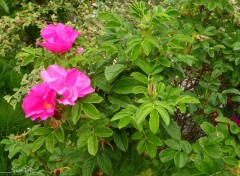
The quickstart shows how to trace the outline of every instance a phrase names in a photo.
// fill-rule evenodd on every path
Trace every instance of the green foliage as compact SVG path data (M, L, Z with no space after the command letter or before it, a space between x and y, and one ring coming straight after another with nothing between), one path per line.
M114 3L110 10L99 2L90 6L90 10L95 6L99 13L97 15L92 11L98 37L90 39L93 34L85 32L84 39L88 38L87 42L78 39L69 53L59 56L34 46L21 47L15 58L18 64L18 72L23 73L26 66L34 70L24 75L19 90L11 96L5 96L6 100L14 105L20 101L30 87L40 81L35 75L51 64L57 64L67 67L75 67L88 73L96 92L78 100L73 107L64 106L56 110L59 116L55 115L40 125L36 125L21 135L12 135L1 142L8 153L8 158L12 159L12 166L18 168L29 166L36 171L47 175L58 171L63 175L81 175L85 176L96 175L202 175L236 175L239 171L240 147L239 149L240 129L237 123L230 120L232 116L240 116L239 99L239 41L240 37L239 24L239 8L235 1L219 0L206 2L202 0L184 1L165 0L159 5L150 3L139 2L122 4L124 8L118 8L118 2ZM92 27L87 21L80 27L81 18L76 15L68 13L67 7L74 7L70 3L54 4L55 10L53 14L60 15L55 18L51 16L53 22L62 18L59 9L72 18L66 20L73 21L76 28ZM75 50L79 45L85 47L83 54L76 54ZM43 10L37 9L44 14L49 14L50 1ZM44 26L39 22L35 24L39 27ZM36 11L37 6L31 4Z

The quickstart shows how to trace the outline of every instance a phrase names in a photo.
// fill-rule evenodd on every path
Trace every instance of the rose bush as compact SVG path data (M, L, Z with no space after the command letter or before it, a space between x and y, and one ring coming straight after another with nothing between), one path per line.
M34 57L30 62L27 57L19 58L19 62L29 65L33 62L34 72L26 76L22 83L23 87L30 87L43 81L35 75L41 75L44 81L43 85L47 85L61 96L53 115L19 135L12 135L1 142L9 153L13 167L21 169L27 166L32 168L38 175L112 175L116 176L151 175L238 175L239 169L240 146L239 148L240 129L238 123L240 111L239 104L239 56L239 9L235 1L195 1L191 3L185 0L176 2L167 0L160 5L146 4L142 2L133 3L128 10L129 14L121 14L119 9L115 9L116 13L106 11L98 14L99 24L102 28L101 35L97 38L95 47L84 46L84 53L78 54L78 45L82 46L79 40L73 45L73 49L61 55L56 55L44 50L28 48ZM39 102L41 111L34 111L35 115L42 115L53 106L42 94L31 101ZM85 72L84 77L78 70ZM30 91L26 98L30 95L32 87Z

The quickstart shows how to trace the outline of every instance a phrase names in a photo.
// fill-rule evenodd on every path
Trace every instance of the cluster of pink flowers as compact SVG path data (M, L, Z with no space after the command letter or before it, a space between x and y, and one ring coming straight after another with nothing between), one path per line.
M39 84L32 87L23 101L22 107L24 111L27 118L31 117L33 121L38 118L45 120L51 116L53 116L56 109L56 99L60 104L69 105L74 105L76 100L85 96L95 91L91 86L91 81L83 72L79 72L76 68L66 70L62 67L57 65L50 65L47 70L41 72L41 76L45 82ZM80 33L76 31L70 26L65 26L61 23L56 24L58 25L49 24L42 30L41 35L45 43L37 42L38 46L39 45L54 53L61 54L70 50L76 38ZM82 53L84 48L78 48L77 52ZM60 98L57 98L57 95L60 95Z
M27 118L30 117L34 120L39 117L40 119L45 120L49 117L53 115L56 108L56 100L57 94L62 95L57 101L62 104L67 105L74 105L77 98L81 98L95 91L91 86L91 81L83 72L79 72L76 68L65 70L64 68L57 65L50 65L47 70L41 72L41 77L43 78L44 82L40 84L33 86L30 90L26 97L24 98L22 107L25 113Z

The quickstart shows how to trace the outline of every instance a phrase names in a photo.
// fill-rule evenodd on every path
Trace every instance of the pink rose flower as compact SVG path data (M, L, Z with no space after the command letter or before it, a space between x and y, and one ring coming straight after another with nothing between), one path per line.
M29 117L33 120L40 118L41 120L45 120L49 117L54 115L55 108L56 92L52 89L50 89L49 85L45 83L41 83L43 84L39 84L32 87L26 97L24 98L22 106L23 109L27 118Z
M232 116L231 119L231 121L235 122L240 128L240 119L236 116Z
M61 99L58 100L58 102L63 104L66 105L74 105L77 98L81 98L93 92L94 92L94 90L91 86L91 81L83 72L79 72L76 68L66 70L63 68L57 65L50 65L47 70L41 72L41 75L46 84L47 82L51 88L55 90L58 94L62 95Z
M65 26L61 23L59 23L56 25L50 24L48 25L42 30L41 35L44 41L44 43L38 42L36 43L39 45L54 53L61 54L70 50L77 36L81 34L80 33L76 31L70 26Z

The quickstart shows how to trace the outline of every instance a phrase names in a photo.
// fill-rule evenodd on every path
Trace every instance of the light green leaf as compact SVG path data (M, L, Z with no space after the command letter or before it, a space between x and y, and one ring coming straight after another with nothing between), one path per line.
M215 158L221 158L223 153L221 147L219 145L215 144L216 145L211 145L205 146L204 150L210 157Z
M131 52L131 56L133 60L136 60L138 57L141 51L141 45L140 44L136 44L132 50Z
M81 107L80 103L76 102L77 103L73 106L72 107L71 112L71 116L72 122L76 125L79 119L80 119L81 111Z
M116 81L115 82L113 86L112 91L119 94L131 94L133 89L137 86L138 86L142 83L140 83L136 80L134 78L128 77L124 77L126 78L122 78Z
M130 76L132 76L137 80L145 84L148 84L149 82L147 77L143 74L139 72L134 72L130 74L132 75Z
M111 83L112 82L116 79L119 74L125 69L125 66L122 64L114 64L116 65L112 65L105 68L104 74L107 81Z
M146 142L146 152L151 158L155 158L157 153L157 147L154 145L148 142Z
M181 148L184 153L189 154L190 154L192 150L192 146L191 145L188 141L182 140L181 139L180 144Z
M107 127L102 126L94 128L94 134L95 134L100 137L109 137L113 135L113 131L109 128Z
M177 105L179 103L183 104L181 103L190 103L191 104L200 103L200 101L196 98L192 97L188 95L184 95L180 96L179 99L178 97L176 101Z
M227 157L223 157L222 159L225 163L235 166L239 165L238 164L238 160L236 158L229 156L225 156Z
M98 151L98 141L96 136L90 136L88 139L88 143L87 141L88 146L88 150L89 154L90 154L94 156L95 156Z
M35 55L31 55L31 54L28 56L22 61L21 66L25 66L34 61L35 57Z
M118 124L118 128L120 129L128 125L131 121L131 117L130 116L126 116L122 118L121 118Z
M171 148L168 148L163 150L159 153L159 157L162 163L163 162L164 163L169 161L173 159L177 151Z
M210 134L207 139L206 143L207 145L211 145L216 144L220 142L224 139L224 135L220 132L216 131L216 132Z
M177 167L180 168L184 167L187 162L188 158L188 155L182 152L178 151L178 153L177 151L174 157L174 162Z
M88 103L84 103L83 105L82 103L82 110L86 115L92 119L98 119L100 118L100 114L99 112L94 105Z
M145 103L147 104L142 104L138 109L136 113L136 119L139 124L143 122L144 120L153 109L153 104L151 103Z
M208 135L210 135L212 133L216 131L213 125L208 122L203 122L200 126L203 131Z
M35 152L42 146L46 139L46 136L42 136L40 137L36 140L34 142L32 146L32 151Z
M158 112L163 120L163 121L167 127L170 123L170 118L168 113L165 108L159 106L155 106L155 108Z
M144 52L147 57L150 53L151 51L151 45L146 41L142 41L141 44Z
M181 149L180 143L177 141L173 139L166 139L168 140L164 140L164 143L169 147L173 149L178 150L180 151Z
M149 125L150 129L153 133L154 134L158 131L159 127L159 116L158 112L154 109L150 114Z
M92 93L88 95L80 99L79 98L79 102L84 103L101 103L103 100L103 98L96 93Z
M47 136L46 141L46 146L47 150L51 153L53 153L54 149L55 142L54 141L54 135L51 133Z

